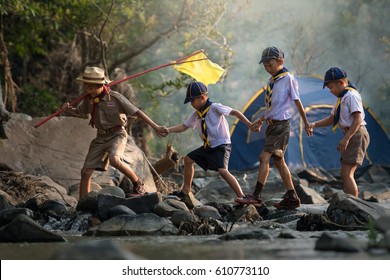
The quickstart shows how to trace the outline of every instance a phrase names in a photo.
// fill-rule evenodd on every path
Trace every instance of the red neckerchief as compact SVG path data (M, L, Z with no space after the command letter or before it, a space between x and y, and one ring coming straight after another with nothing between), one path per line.
M104 86L103 92L99 95L92 99L93 101L93 107L91 115L91 118L89 124L93 128L95 127L95 123L94 119L95 117L95 113L96 107L104 97L106 95L110 92L110 88L106 86Z

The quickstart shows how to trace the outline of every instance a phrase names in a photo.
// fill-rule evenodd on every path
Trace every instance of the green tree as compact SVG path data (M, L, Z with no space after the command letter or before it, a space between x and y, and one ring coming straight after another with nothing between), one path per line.
M177 0L173 1L163 0L94 0L54 0L50 1L30 0L6 0L0 4L1 29L15 82L14 86L19 88L22 94L18 95L17 106L11 111L22 111L35 117L51 114L56 110L54 104L72 100L80 95L80 87L74 81L87 65L96 65L105 69L110 77L115 79L119 68L126 76L170 61L199 49L207 49L207 55L212 57L214 61L226 68L231 64L232 51L229 46L229 39L219 29L219 22L226 12L228 0ZM181 108L175 105L172 100L160 102L171 97L187 83L188 77L175 73L171 68L163 71L157 71L127 82L138 92L136 102L140 105L157 120L165 121L175 114L175 120L179 119L178 114L183 114ZM164 109L159 108L163 102Z

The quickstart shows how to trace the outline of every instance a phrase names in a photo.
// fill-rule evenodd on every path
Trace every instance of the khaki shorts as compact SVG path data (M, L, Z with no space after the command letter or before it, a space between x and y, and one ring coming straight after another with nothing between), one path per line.
M357 132L353 135L349 142L345 151L341 153L341 162L344 164L355 164L362 165L370 139L368 132L365 126L361 126Z
M100 171L108 171L109 159L108 153L111 156L117 156L121 157L124 153L127 141L127 131L123 130L111 133L100 135L102 134L98 134L96 138L92 140L89 149L88 153L85 160L83 168L91 168Z
M270 153L274 156L278 157L283 158L288 146L289 139L290 135L290 123L289 119L284 121L275 121L267 127L266 132L266 141L263 148L263 151Z

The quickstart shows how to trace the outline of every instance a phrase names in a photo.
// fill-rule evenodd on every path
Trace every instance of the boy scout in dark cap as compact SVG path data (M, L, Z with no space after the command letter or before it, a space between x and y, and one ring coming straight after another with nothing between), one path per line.
M331 93L337 97L336 101L329 117L323 119L310 124L310 128L319 127L323 127L333 125L333 132L338 128L345 134L338 144L337 149L341 154L341 175L344 185L344 192L352 195L358 198L358 189L354 177L355 171L358 165L362 165L370 139L366 128L365 115L361 97L355 86L350 83L347 77L347 73L339 67L331 67L325 74L323 88L328 87Z
M259 157L260 165L257 182L253 193L235 201L243 204L261 204L261 195L269 173L270 158L273 157L275 165L279 172L287 191L281 202L274 204L275 208L296 208L300 206L300 200L294 188L291 175L288 167L284 159L284 155L287 149L290 133L290 113L291 101L293 101L300 115L304 122L307 134L311 135L305 112L299 97L298 84L295 78L283 67L284 61L284 54L280 49L273 46L267 48L262 52L262 56L259 64L263 63L265 69L271 76L268 83L265 100L266 109L264 115L254 122L255 129L259 130L263 122L267 123L266 140L263 149Z
M77 117L86 117L89 113L90 117L89 123L92 127L97 129L97 136L92 141L81 172L80 190L79 197L84 197L90 190L91 176L95 170L106 171L109 164L121 172L130 179L133 184L133 191L127 196L139 196L145 193L144 185L142 181L127 164L120 159L124 152L128 136L124 126L127 124L127 116L136 116L140 118L150 125L160 137L165 136L168 132L166 128L158 125L143 112L136 107L127 99L119 93L111 90L106 85L111 82L105 75L103 70L97 67L86 67L85 72L75 80L83 83L85 92L88 94L76 107L70 107L68 102L62 106L63 110Z
M213 170L218 171L221 176L229 185L238 197L243 197L244 195L240 186L237 180L228 170L228 164L230 156L231 146L229 127L225 116L229 115L234 116L242 121L249 127L253 124L240 112L227 106L217 103L211 102L208 96L208 88L201 82L193 82L188 86L184 103L185 104L190 102L195 111L191 113L187 120L182 124L168 128L169 132L178 133L186 131L189 128L196 129L203 142L203 145L187 154L184 159L184 181L178 196L183 197L191 192L192 181L194 174L194 163L198 164L203 170Z

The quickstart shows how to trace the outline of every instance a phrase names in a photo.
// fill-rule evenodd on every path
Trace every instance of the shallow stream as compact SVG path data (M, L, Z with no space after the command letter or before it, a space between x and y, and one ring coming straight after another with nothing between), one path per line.
M390 259L390 252L379 250L372 250L368 252L351 253L330 251L320 251L314 250L316 241L323 232L299 232L296 238L284 239L280 238L276 238L264 240L228 240L230 241L219 240L217 235L209 236L153 236L131 237L87 237L71 235L65 236L68 242L37 243L0 243L0 259L5 260L51 260L55 254L81 241L94 240L110 240L115 242L119 247L140 257L145 259L160 260L202 260L206 259L215 260L245 260L266 259L270 260L287 259L307 260L307 259L330 260L340 259L345 260L352 259ZM343 236L349 236L355 238L357 243L367 239L367 232L362 231L346 232L339 231L331 233ZM271 230L269 235L273 236Z

